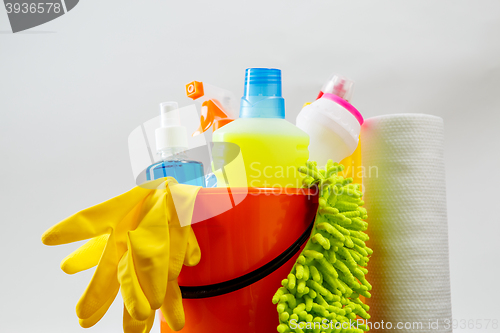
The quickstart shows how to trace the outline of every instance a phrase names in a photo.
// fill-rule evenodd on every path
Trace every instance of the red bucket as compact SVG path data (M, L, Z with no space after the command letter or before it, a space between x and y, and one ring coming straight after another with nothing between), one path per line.
M318 205L317 197L314 192L306 189L260 188L231 188L232 202L240 203L220 214L192 225L201 249L202 256L200 263L194 267L184 267L178 280L182 290L186 324L182 333L216 332L265 333L276 332L278 317L275 306L271 301L273 295L280 286L281 280L287 276L309 236ZM228 189L224 188L201 189L196 200L193 220L197 221L202 216L219 205L227 204ZM173 332L161 316L161 333Z

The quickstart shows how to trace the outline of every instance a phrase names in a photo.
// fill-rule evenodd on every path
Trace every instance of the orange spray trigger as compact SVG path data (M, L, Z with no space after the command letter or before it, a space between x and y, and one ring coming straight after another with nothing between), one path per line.
M203 82L194 81L186 85L186 91L187 97L191 98L191 99L195 100L200 97L204 96L204 93Z
M211 127L215 130L227 124L236 118L237 118L237 100L233 93L227 90L197 81L193 81L186 85L186 93L188 97L194 100L198 100L202 105L201 109L200 126L192 135L193 137L206 131Z
M212 125L214 120L213 113L209 111L209 107L208 105L210 101L210 100L202 103L200 121L200 127L191 135L194 136L198 135L209 129Z
M214 122L218 123L219 120L226 119L229 117L223 110L221 105L218 101L214 99L210 99L202 103L201 112L200 122L200 126L197 131L193 132L192 136L195 136L204 132L208 130L214 123ZM221 127L219 123L217 127ZM216 129L214 126L214 130Z

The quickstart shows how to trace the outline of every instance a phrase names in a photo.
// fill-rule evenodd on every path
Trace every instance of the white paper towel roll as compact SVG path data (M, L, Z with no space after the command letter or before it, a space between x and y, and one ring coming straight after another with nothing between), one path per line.
M371 118L366 120L361 131L362 161L365 173L363 180L365 206L368 211L370 246L375 251L369 263L369 281L373 285L372 296L368 301L374 331L383 332L397 331L402 332L452 332L446 322L451 320L451 306L448 237L445 177L443 120L438 117L421 114L397 114ZM404 325L401 329L396 328L397 323ZM382 320L385 324L384 329L380 328ZM389 321L392 328L387 327Z

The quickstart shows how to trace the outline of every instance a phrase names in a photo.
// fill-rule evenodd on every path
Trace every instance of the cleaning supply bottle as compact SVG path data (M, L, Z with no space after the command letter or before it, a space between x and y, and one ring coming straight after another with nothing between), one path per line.
M347 101L352 96L353 82L348 79L338 75L334 75L323 87L317 100L310 104L303 107L296 120L296 125L310 135L309 158L321 165L325 165L330 158L337 163L349 156L357 149L360 130L363 123L363 118L357 109Z
M157 151L161 156L162 161L149 166L146 171L146 176L147 180L152 180L164 177L174 177L178 183L205 187L203 164L201 162L188 160L186 152L188 148L187 131L185 127L181 126L179 110L177 102L165 102L160 104L161 127L156 129L155 134Z
M191 136L202 134L212 127L213 131L233 121L237 116L236 110L237 106L237 102L236 98L232 92L224 89L197 81L194 81L186 85L186 93L189 98L201 102L201 106L200 127ZM216 170L212 173L208 173L205 177L206 187L217 187L217 173L221 179L223 175L221 170ZM211 168L214 169L214 164Z
M301 187L301 176L297 171L299 166L304 165L309 157L307 148L309 144L309 138L307 134L289 122L285 120L284 100L282 96L281 73L280 69L258 68L250 68L246 70L244 94L241 100L240 113L239 118L212 133L214 143L221 142L232 143L238 145L243 159L242 165L237 164L233 168L230 163L224 167L228 179L218 179L218 186L245 187L289 187L296 188ZM229 160L223 149L214 152L214 160Z

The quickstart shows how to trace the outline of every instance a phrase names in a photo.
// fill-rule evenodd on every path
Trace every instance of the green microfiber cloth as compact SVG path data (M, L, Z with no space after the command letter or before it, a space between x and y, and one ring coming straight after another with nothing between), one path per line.
M338 175L345 167L329 160L324 170L318 169L316 162L307 162L306 167L300 167L299 171L306 176L303 181L304 187L319 189L319 206L311 235L304 249L298 258L292 270L274 296L272 302L277 305L280 323L277 328L278 332L316 333L323 332L361 332L368 331L368 327L360 322L356 322L356 318L369 319L369 307L360 300L359 296L371 297L369 291L372 287L364 277L368 272L366 268L370 255L374 252L364 244L369 238L364 231L367 229L367 211L363 206L362 195L359 184L352 184L352 178L344 178ZM300 322L304 328L297 327ZM323 326L318 323L328 324Z

